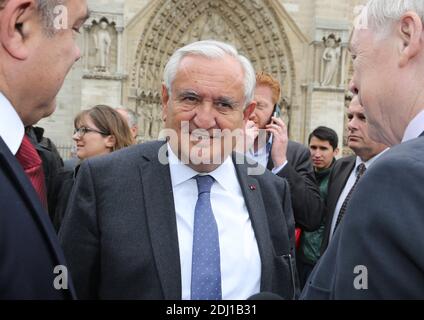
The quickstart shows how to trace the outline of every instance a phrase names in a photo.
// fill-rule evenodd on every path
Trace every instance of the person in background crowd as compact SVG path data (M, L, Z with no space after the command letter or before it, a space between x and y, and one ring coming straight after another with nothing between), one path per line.
M119 107L119 108L114 109L119 112L118 113L122 115L127 122L130 129L134 144L137 142L138 132L139 131L138 118L137 114L135 112L128 108Z
M320 196L318 187L315 179L309 150L304 146L288 139L287 127L281 118L276 116L276 112L279 108L278 103L281 94L280 83L270 75L264 72L256 73L255 100L257 104L246 125L246 131L253 129L266 135L265 144L261 145L261 140L259 134L257 134L252 147L246 152L246 156L256 161L263 166L267 168L280 177L286 178L290 186L293 211L296 225L305 230L311 231L315 230L319 227L321 220L324 206Z
M327 198L328 183L331 170L336 160L336 157L339 151L338 146L338 137L336 132L331 128L320 126L313 131L309 136L309 147L314 168L315 176L319 186L322 199L325 202ZM318 230L310 232L306 231L302 233L300 241L300 246L297 252L297 263L300 281L302 287L304 286L309 275L320 256L321 246L326 216L325 214Z
M96 156L107 154L125 147L132 145L133 141L128 125L119 113L109 106L102 105L98 105L90 109L82 111L76 117L74 121L75 130L73 137L77 150L76 155L80 161ZM54 223L56 230L59 230L61 223L66 212L69 196L73 187L80 165L78 165L72 170L63 171L56 179L56 188L57 192L54 207Z
M336 228L341 221L344 215L342 210L343 204L346 209L349 200L348 195L352 189L357 177L357 172L362 162L367 170L376 161L388 147L384 144L373 141L369 135L369 127L363 108L359 103L358 97L354 95L347 109L348 127L348 136L347 143L349 148L353 151L355 155L339 159L334 166L329 178L330 180L327 199L327 219L324 230L321 251L323 254L334 234Z

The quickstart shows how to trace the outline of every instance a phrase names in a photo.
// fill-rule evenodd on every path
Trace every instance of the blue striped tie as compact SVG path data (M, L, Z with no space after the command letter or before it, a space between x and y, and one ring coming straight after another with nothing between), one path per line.
M209 175L203 176L195 176L197 182L198 190L198 198L195 209L193 239L192 264L191 287L191 300L222 300L221 284L220 255L219 241L217 224L213 214L210 199L210 191L215 179Z

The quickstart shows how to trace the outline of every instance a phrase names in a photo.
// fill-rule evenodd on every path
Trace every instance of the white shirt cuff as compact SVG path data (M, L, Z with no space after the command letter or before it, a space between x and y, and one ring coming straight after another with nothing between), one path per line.
M275 174L277 174L279 172L287 165L288 161L287 160L280 166L272 169L272 173Z

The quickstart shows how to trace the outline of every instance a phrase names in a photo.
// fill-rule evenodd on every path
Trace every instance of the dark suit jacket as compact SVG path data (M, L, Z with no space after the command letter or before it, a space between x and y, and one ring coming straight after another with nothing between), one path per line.
M424 299L424 239L423 235L424 225L424 190L422 186L424 179L424 136L393 147L380 157L360 180L348 206L345 216L328 248L312 273L302 294L304 299ZM357 290L365 285L367 289Z
M58 265L66 265L61 249L47 212L43 209L36 193L21 166L0 137L0 275L0 299L64 299L73 297L73 288L70 279L68 283L70 290L55 290L54 285L54 278L60 274L54 274L54 268Z
M78 297L84 299L96 298L105 299L181 299L181 275L176 218L169 166L160 164L158 160L158 151L161 146L167 147L162 140L138 145L114 152L109 155L88 159L81 165L70 200L69 206L59 234L74 280ZM289 299L293 297L294 261L289 265L287 255L294 255L294 224L287 182L268 172L260 176L247 176L247 165L235 165L240 184L252 222L262 262L261 287L262 291L270 291ZM251 191L250 185L256 185L256 189ZM267 201L262 200L266 193Z
M337 205L338 200L344 188L351 173L355 166L356 156L349 156L347 157L341 158L335 162L335 163L330 174L328 186L328 192L326 204L325 212L326 219L321 250L321 255L325 251L328 245L330 236L331 228L332 221L334 216L334 212Z
M79 166L78 164L74 169L68 169L62 168L58 173L55 179L55 192L50 211L53 212L53 224L56 230L59 231L61 225L66 212L67 207L69 202L70 195L72 191L74 184L75 180L75 176L78 170Z
M281 177L286 178L290 185L291 197L296 225L307 231L313 231L319 228L323 217L324 209L324 205L321 199L319 189L315 177L309 149L302 145L289 140L287 152L287 164L277 175ZM271 171L274 166L272 160L270 151L267 167Z

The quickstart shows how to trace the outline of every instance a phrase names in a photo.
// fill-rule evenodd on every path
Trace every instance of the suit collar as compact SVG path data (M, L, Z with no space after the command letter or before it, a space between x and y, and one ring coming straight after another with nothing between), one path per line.
M167 150L166 141L152 143L144 156L147 161L141 162L139 168L142 190L144 197L145 207L148 227L156 265L165 300L181 300L181 273L175 208L173 196L173 192L169 168L169 164L163 164L159 162L167 159Z
M405 142L414 139L418 137L423 133L424 127L424 110L421 110L409 123L405 130L404 135L401 142Z
M356 161L356 156L351 156L343 158L336 161L330 174L330 179L328 185L327 205L326 210L327 215L321 249L322 254L326 249L328 245L331 230L331 226L337 202L343 190L352 171L355 167Z
M252 176L248 175L248 168L246 160L244 157L244 163L235 165L237 175L240 185L251 220L257 242L261 260L261 291L271 291L272 287L272 280L271 276L272 272L272 266L269 262L273 261L272 242L270 236L270 232L267 217L261 190L257 179ZM237 163L236 154L233 154L233 162Z
M328 220L332 220L332 217L339 197L343 190L352 171L355 167L356 161L356 156L351 156L338 160L339 164L336 162L330 176L328 195L327 202L328 216Z
M182 183L196 176L196 175L203 174L196 171L185 164L175 155L171 148L169 144L167 144L167 149L169 157L170 171L172 184L173 188ZM227 159L217 168L207 174L212 176L218 184L219 183L227 192L237 192L238 188L238 181L236 181L234 165L233 164L231 157L227 157ZM229 174L233 175L234 179L229 178Z
M7 98L0 92L0 107L1 111L0 122L0 136L3 140L6 145L13 155L15 155L21 145L25 130L24 131L24 126L18 114Z

